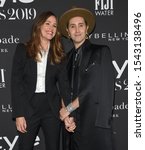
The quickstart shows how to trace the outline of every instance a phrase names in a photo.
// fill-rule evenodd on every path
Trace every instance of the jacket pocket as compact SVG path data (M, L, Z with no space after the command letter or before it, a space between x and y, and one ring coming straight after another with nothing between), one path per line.
M87 72L91 69L96 65L96 62L94 62L90 64L86 67L85 72Z

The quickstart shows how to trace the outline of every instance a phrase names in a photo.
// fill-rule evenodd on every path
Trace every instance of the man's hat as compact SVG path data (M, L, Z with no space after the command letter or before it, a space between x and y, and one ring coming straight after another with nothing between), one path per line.
M64 13L60 18L59 21L60 32L65 36L67 37L68 35L67 31L66 31L68 23L71 18L79 16L84 18L84 19L87 23L88 27L89 26L88 30L88 34L90 34L94 28L96 20L95 22L95 18L93 14L88 10L84 8L73 8L65 12Z

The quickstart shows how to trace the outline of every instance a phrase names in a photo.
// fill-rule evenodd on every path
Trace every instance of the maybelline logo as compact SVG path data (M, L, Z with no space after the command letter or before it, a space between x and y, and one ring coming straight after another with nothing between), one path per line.
M14 139L10 139L6 136L0 136L0 150L15 150L16 149L16 145L19 137L17 136L14 137ZM36 146L40 144L40 138L37 136L35 140L34 146Z
M89 36L91 38L98 39L102 39L106 40L110 42L123 41L127 41L128 39L128 33L126 32L117 32L109 33L103 32L101 33L94 33Z
M113 6L114 8L113 1L114 0L95 0L95 14L101 16L110 16L114 15Z
M6 70L4 69L0 69L0 88L6 88L5 78L5 74Z
M12 2L13 3L21 2L22 3L31 3L35 0L11 0ZM9 3L10 0L0 0L0 7L3 7L5 5L6 1L8 1Z
M119 66L115 60L112 61L112 62L117 74L116 74L115 89L117 91L126 90L124 91L128 90L128 80L126 76L124 77L122 77L123 73L125 73L125 70L127 75L127 72L128 60L125 60L122 65L122 66L119 67Z
M18 37L14 37L14 35L11 35L7 37L0 37L0 44L18 44L19 42L19 38Z
M10 104L2 104L1 109L3 113L7 113L12 112L12 108Z

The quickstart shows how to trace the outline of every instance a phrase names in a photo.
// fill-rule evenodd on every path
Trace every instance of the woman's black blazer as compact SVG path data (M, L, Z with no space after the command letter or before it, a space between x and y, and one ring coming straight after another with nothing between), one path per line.
M13 61L11 79L11 94L13 113L13 118L20 117L20 116L29 117L34 113L34 111L31 105L31 99L35 92L36 87L37 75L37 62L27 56L26 51L26 47L23 43L19 43L16 48L15 55L14 53ZM68 87L64 87L67 85L65 78L65 62L58 64L52 65L48 59L47 63L46 74L46 78L45 82L46 86L46 91L49 103L56 117L57 116L58 117L61 104L61 98L68 99L67 95L69 95L69 92L67 92Z

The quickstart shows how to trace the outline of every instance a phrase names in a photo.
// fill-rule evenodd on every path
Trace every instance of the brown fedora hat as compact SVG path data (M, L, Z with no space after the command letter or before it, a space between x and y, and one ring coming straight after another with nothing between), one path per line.
M94 28L96 20L95 22L95 16L88 10L84 8L80 8L76 7L78 8L73 8L65 12L62 15L59 20L59 26L61 34L62 34L67 37L68 35L67 31L66 31L68 23L71 18L79 16L84 18L84 19L87 23L88 27L89 26L88 30L88 34L90 34Z

